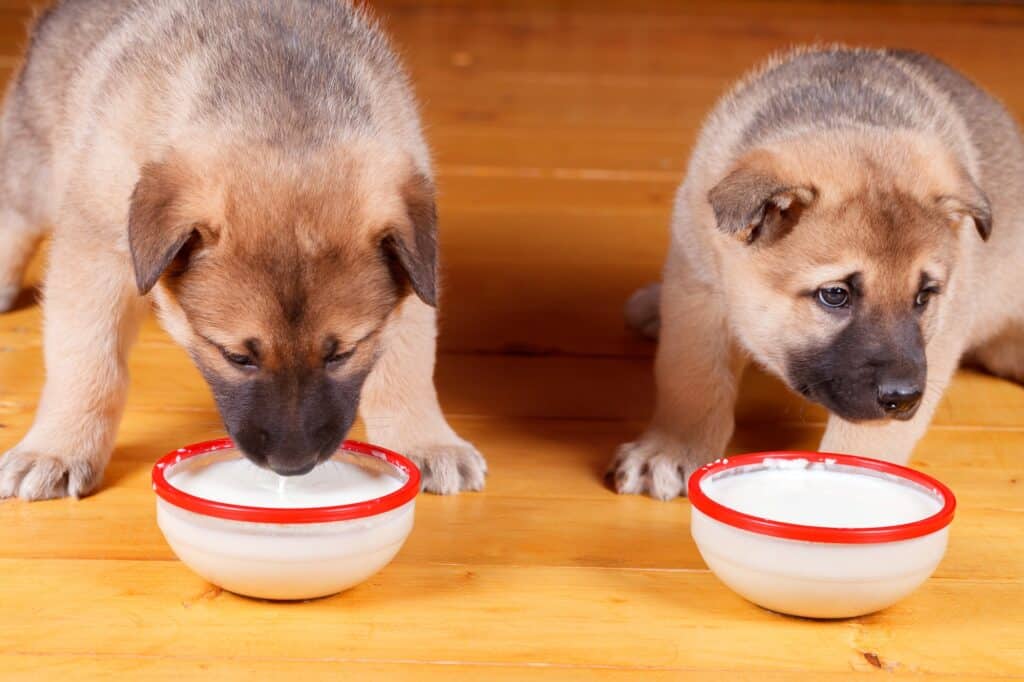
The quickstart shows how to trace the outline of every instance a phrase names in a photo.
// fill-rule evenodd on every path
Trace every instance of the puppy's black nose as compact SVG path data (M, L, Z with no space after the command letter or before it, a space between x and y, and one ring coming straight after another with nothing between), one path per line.
M878 387L878 402L887 415L898 419L900 418L909 419L916 409L922 399L922 390L916 383L895 381L881 383Z

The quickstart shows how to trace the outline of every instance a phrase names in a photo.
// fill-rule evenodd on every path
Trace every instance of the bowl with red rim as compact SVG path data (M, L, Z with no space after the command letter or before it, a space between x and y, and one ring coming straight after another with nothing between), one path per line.
M158 526L177 557L204 579L234 593L266 599L287 600L311 599L341 592L369 578L390 562L401 548L413 527L415 499L420 487L420 472L410 460L390 450L357 441L346 441L331 460L378 480L388 476L387 494L341 504L309 506L257 506L229 502L193 494L184 485L185 476L195 477L217 465L244 458L228 438L190 445L168 453L155 464L151 475L156 498Z
M944 556L956 504L953 492L939 481L916 470L875 459L839 454L785 451L747 454L717 460L697 470L688 480L688 495L691 505L691 533L706 564L721 581L747 600L775 612L813 618L847 618L882 610L910 594L928 579Z

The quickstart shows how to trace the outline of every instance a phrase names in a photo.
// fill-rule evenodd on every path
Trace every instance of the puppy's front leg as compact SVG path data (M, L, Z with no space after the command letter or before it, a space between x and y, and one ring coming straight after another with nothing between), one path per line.
M645 493L662 500L684 494L689 474L704 464L723 454L734 429L734 411L739 379L745 360L729 339L724 307L717 294L695 282L691 282L673 266L670 256L661 295L660 337L655 364L657 392L655 414L648 428L638 440L620 446L609 468L607 477L619 493Z
M439 404L433 379L437 337L436 310L410 295L395 313L395 319L387 326L383 343L384 351L366 381L361 398L361 412L370 440L408 456L422 469L424 489L434 493L451 494L464 490L481 490L488 470L485 460L475 447L458 436L445 420Z
M126 396L127 380L126 360L144 308L144 300L138 296L126 256L98 246L96 234L86 238L81 230L73 235L55 234L46 280L44 310L44 348L47 377L34 424L23 440L0 459L0 498L17 496L29 500L86 495L96 488L110 457Z
M903 464L908 462L917 443L925 434L939 403L959 364L961 353L956 339L949 336L935 337L928 349L928 378L921 404L911 420L902 421L851 423L831 414L819 449L823 452L860 455Z

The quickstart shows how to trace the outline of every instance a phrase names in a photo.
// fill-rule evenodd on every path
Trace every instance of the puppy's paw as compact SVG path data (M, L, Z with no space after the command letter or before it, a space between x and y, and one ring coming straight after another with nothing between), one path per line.
M634 292L626 304L624 312L628 326L640 334L650 339L657 339L660 329L660 307L661 283L653 283Z
M446 495L466 491L478 491L483 489L487 472L487 464L482 455L471 445L465 441L414 448L405 453L420 469L422 476L422 488L429 492Z
M81 497L89 494L98 486L102 478L102 464L90 458L65 457L17 447L0 458L0 498L18 497L29 501L68 497Z
M646 494L659 500L667 500L686 495L686 485L690 475L706 461L694 456L684 444L656 436L645 436L639 440L620 446L607 471L605 479L619 494Z

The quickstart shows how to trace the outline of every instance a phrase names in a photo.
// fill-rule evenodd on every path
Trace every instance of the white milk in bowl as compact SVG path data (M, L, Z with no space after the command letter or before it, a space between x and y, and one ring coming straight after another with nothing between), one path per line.
M699 469L687 483L691 506L691 534L710 569L729 587L756 604L783 613L818 618L852 617L885 608L912 592L929 577L944 554L956 502L951 491L935 479L905 467L861 457L815 453L760 453L722 459Z
M827 462L813 462L799 458L795 459L766 459L749 470L735 469L705 479L702 483L703 492L715 502L745 514L785 523L833 528L874 528L912 523L936 514L942 507L941 499L905 479L882 473L847 467Z
M290 600L326 596L355 586L384 567L398 551L412 529L415 499L420 483L419 471L407 458L379 447L349 440L336 455L306 475L284 478L252 464L234 449L230 440L224 439L183 448L162 458L153 469L153 483L157 496L157 522L176 555L203 578L235 593L269 599Z
M183 492L209 500L231 504L269 508L300 508L327 507L356 503L383 497L399 489L403 482L391 472L367 466L359 461L333 459L323 463L305 475L292 477L280 476L269 470L258 467L245 458L238 455L200 466L177 470L168 475L168 481Z

